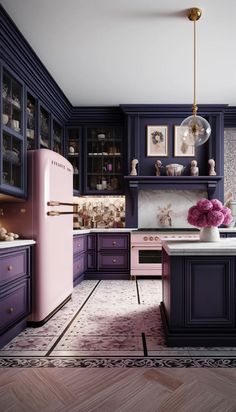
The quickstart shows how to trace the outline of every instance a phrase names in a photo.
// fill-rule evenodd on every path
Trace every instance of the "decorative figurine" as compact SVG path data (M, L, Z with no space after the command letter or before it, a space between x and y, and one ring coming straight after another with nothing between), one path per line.
M208 160L209 168L209 176L214 176L216 175L215 168L215 161L214 159L210 159Z
M156 172L156 176L160 176L161 174L162 163L161 160L157 160L155 163Z
M138 159L133 159L131 162L131 170L130 175L136 176L137 174L137 172L136 167L138 163Z
M198 176L199 174L199 169L197 165L197 161L196 160L192 160L191 162L190 175L193 176Z

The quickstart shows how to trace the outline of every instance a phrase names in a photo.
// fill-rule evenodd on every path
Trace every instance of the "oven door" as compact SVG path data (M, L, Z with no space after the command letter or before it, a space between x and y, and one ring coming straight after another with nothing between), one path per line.
M161 248L157 247L147 246L149 245L141 246L132 245L131 264L131 276L161 276L162 272L162 252Z

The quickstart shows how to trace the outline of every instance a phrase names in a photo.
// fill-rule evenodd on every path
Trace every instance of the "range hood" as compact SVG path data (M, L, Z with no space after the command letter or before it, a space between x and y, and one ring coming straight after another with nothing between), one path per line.
M130 195L131 205L131 212L133 215L135 208L135 204L137 200L138 192L140 190L163 190L167 189L180 190L206 190L209 199L214 198L216 189L218 184L223 178L223 176L137 176L130 175L128 176L123 176L128 186L128 190Z

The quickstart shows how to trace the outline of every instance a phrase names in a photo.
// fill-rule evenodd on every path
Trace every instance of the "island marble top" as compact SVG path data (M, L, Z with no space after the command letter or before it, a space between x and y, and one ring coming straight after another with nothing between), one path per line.
M236 238L223 238L216 242L202 242L197 239L191 240L185 241L187 240L169 240L163 241L162 246L168 255L175 256L232 256L236 256Z

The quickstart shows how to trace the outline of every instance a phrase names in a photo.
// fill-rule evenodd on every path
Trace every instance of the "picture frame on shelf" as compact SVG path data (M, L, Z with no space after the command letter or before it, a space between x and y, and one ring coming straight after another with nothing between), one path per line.
M188 145L184 137L184 133L187 128L187 126L175 126L174 129L174 157L195 157L195 147L193 146Z
M168 126L166 125L148 125L147 128L147 156L150 157L167 157L168 155Z

